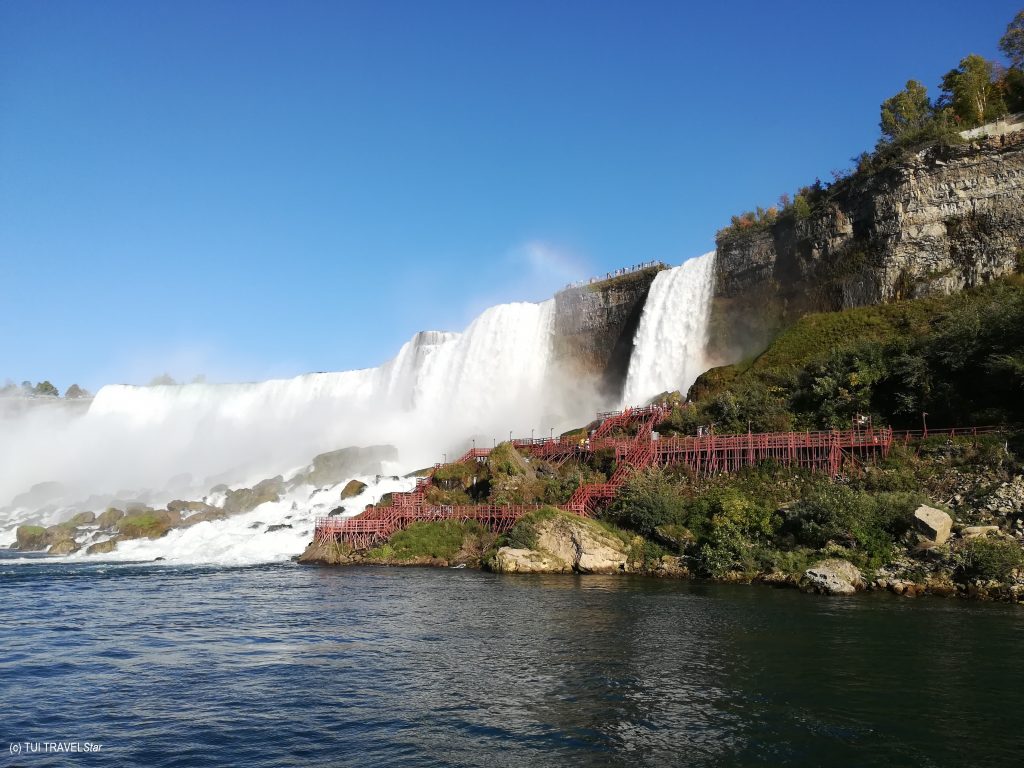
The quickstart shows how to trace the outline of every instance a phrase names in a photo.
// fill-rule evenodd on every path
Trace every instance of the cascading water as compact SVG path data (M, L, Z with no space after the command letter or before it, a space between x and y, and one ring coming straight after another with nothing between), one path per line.
M651 286L634 340L634 346L623 394L623 404L627 406L640 404L663 392L678 390L684 393L706 367L706 352L710 306L713 289L715 252L711 252L686 261L680 266L659 273Z

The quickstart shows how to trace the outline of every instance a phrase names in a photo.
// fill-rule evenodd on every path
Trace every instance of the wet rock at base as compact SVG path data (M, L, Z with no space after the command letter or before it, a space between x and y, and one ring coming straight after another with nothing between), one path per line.
M227 513L223 510L212 507L208 507L205 511L196 512L183 520L178 527L183 528L187 528L202 522L223 520L227 518Z
M108 540L90 545L86 551L86 555L103 554L109 553L115 550L118 542L118 538L113 538Z
M298 557L296 563L305 564L340 565L347 564L356 561L350 549L344 545L334 542L319 542L315 541L310 543L302 554Z
M182 522L179 513L166 510L149 510L128 514L116 522L115 528L122 539L133 539L144 538L155 539L163 536L172 528L177 527Z
M96 519L96 522L101 529L112 529L118 521L126 515L121 509L110 507Z
M340 500L345 500L356 496L363 492L368 486L364 483L353 479L348 482L342 490L340 494Z
M73 538L67 537L54 542L48 550L48 554L53 555L68 555L78 551L80 547Z
M251 488L243 488L236 490L228 490L223 509L227 515L241 514L252 510L264 503L279 501L285 489L282 475L261 481Z
M862 574L853 564L845 560L837 559L828 559L816 563L806 570L800 584L801 588L807 591L830 595L852 595L859 589L863 589L865 584Z
M949 539L953 522L951 517L943 511L922 504L915 511L913 515L914 526L919 532L937 545L943 544Z
M201 501L192 501L174 500L167 504L168 511L177 512L182 514L189 513L197 513L208 512L217 508Z

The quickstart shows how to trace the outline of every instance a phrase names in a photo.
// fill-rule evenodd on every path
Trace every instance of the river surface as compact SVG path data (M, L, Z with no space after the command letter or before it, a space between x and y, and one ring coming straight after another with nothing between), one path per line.
M833 600L763 587L703 585L629 577L501 576L466 570L301 567L291 564L228 569L115 564L14 563L0 558L0 765L266 766L638 766L1018 766L1024 763L1024 607L878 595ZM28 751L40 741L102 744L99 753L49 754ZM24 751L11 758L11 743Z

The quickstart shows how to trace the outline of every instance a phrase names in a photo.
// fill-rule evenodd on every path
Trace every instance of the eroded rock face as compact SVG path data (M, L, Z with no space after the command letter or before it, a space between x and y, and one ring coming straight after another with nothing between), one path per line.
M867 177L856 176L833 187L829 202L805 219L786 218L769 228L718 239L716 264L716 302L713 346L741 349L744 336L758 337L758 328L770 328L810 311L831 311L901 299L963 290L1015 271L1024 229L1024 130L1006 135L975 140L960 146L921 150L902 162ZM763 347L766 338L756 338L755 346Z
M571 374L588 376L600 381L603 389L614 396L620 394L628 369L634 337L651 284L661 267L653 267L594 284L561 291L555 295L554 359Z
M805 571L800 587L807 591L811 591L829 595L852 595L859 589L863 589L865 584L862 574L853 564L841 559L828 559L816 563L810 568Z
M923 505L914 510L913 522L916 529L931 542L937 545L942 545L949 539L953 522L951 517L946 512Z

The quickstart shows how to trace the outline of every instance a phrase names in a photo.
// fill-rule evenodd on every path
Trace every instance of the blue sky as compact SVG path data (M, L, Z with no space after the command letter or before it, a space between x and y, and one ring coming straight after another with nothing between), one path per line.
M916 2L687 4L682 2L0 2L0 379L50 379L60 387L146 380L165 370L181 378L203 373L215 380L248 379L378 365L420 328L461 329L482 308L501 301L542 299L568 280L653 258L675 263L712 248L714 233L732 215L842 168L877 139L878 104L913 77L936 91L940 77L970 51L996 58L998 40L1021 2Z

